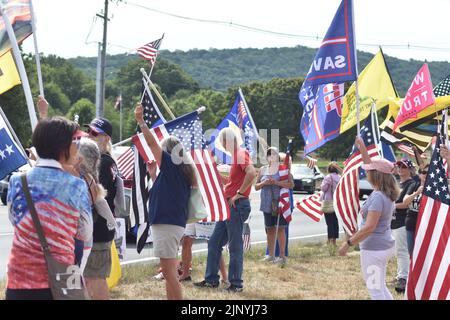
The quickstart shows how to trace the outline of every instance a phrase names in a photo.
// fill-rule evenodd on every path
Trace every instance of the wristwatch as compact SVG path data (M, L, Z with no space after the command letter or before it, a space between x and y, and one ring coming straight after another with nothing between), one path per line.
M351 246L349 247L353 246L353 245L350 240L349 238L347 241L348 246Z
M237 193L238 195L243 196L245 195L243 194L238 190Z
M147 125L144 121L143 123L138 123L139 127L142 128L146 126Z

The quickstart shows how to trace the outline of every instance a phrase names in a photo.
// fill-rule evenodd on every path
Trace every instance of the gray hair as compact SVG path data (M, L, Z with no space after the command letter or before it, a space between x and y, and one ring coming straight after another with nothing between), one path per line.
M81 161L80 167L84 172L90 174L94 178L97 183L98 181L99 168L100 160L101 156L99 148L95 142L90 139L86 138L81 138L79 145L79 151L78 149L79 154L82 158L82 163Z
M169 136L162 141L161 146L162 150L170 154L172 159L175 164L180 166L181 170L190 184L190 186L197 186L196 173L194 165L191 158L187 155L182 143L177 137L173 136Z

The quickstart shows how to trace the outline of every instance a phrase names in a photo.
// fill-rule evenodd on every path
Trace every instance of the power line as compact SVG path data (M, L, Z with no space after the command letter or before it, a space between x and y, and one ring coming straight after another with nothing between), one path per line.
M202 23L212 24L226 26L253 32L291 38L304 39L308 40L321 41L321 38L317 35L306 35L281 32L255 27L234 22L232 20L228 21L196 18L177 14L161 10L148 7L144 5L135 3L131 1L123 1L124 4L150 11L163 15L169 16L174 18ZM377 48L380 47L405 50L415 49L413 50L428 50L444 52L450 52L450 47L437 47L408 43L403 44L357 43L360 46Z

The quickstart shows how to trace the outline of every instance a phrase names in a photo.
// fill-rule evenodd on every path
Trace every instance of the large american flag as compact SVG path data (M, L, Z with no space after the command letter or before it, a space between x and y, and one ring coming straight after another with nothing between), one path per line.
M155 64L158 53L159 48L161 44L162 40L164 36L161 38L151 42L137 49L137 51L138 55L145 59L145 60L150 61L153 66Z
M450 195L443 160L440 155L440 144L444 141L442 134L438 139L431 161L422 196L417 222L415 239L415 243L410 265L410 270L408 278L406 295L408 300L450 300L450 245L449 241L450 231Z
M221 181L214 159L206 148L202 132L202 125L197 111L195 111L171 121L163 125L154 128L150 130L158 142L172 135L176 137L183 143L184 150L189 151L197 170L197 179L202 196L208 213L208 217L204 222L224 221L229 219L230 210L223 193ZM142 157L150 159L154 159L153 155L142 146L146 145L142 141L144 135L140 134L133 137L133 141Z
M149 228L148 221L148 203L149 193L152 186L153 182L147 171L147 164L151 159L141 157L140 153L136 152L136 143L133 147L133 169L134 167L133 175L132 200L133 214L130 215L130 223L131 227L137 227L137 251L140 253L148 239ZM154 127L166 122L163 116L160 112L150 92L146 91L144 84L143 89L144 94L142 103L144 111L144 120L149 128ZM145 142L143 146L149 150L149 148Z
M357 218L360 210L359 197L359 169L363 163L361 154L357 148L354 145L349 157L345 162L342 176L337 186L333 196L333 200L335 211L340 217L343 223L344 228L348 234L352 235L358 230ZM377 139L378 135L378 128L375 124L376 120L373 113L369 116L360 130L360 135L366 146L370 158L375 158L379 157L378 148L377 146L379 142Z

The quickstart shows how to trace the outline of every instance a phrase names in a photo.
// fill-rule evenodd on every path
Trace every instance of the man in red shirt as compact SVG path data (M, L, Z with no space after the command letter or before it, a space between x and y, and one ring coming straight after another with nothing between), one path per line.
M242 236L244 223L248 218L251 210L249 198L252 184L256 176L256 171L253 165L248 151L240 147L237 139L234 133L231 129L227 128L220 132L219 138L225 150L231 154L232 160L228 183L224 187L224 194L230 206L230 219L222 222L217 222L213 233L208 243L208 253L205 280L193 284L198 287L218 287L220 278L218 274L220 262L220 258L222 254L222 248L228 243L230 257L228 278L231 285L226 289L231 292L241 292L243 289L243 282L242 278L243 268L243 241Z

